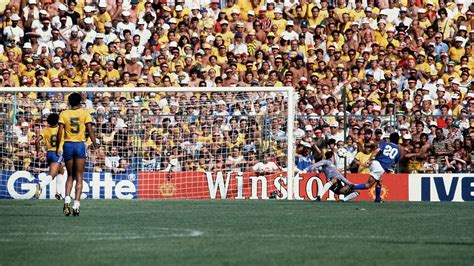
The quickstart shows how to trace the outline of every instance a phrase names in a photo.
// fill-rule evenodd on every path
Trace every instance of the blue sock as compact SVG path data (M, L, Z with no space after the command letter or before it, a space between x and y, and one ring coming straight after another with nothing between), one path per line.
M361 190L366 189L368 189L368 186L365 184L355 184L353 187L353 189Z
M375 194L376 200L381 200L381 189L382 189L381 185L376 185L375 190Z

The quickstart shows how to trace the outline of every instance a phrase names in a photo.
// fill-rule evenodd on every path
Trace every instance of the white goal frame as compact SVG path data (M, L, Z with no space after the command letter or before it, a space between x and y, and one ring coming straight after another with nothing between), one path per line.
M0 93L9 92L15 93L24 92L237 92L280 92L287 93L287 111L288 109L287 118L287 180L288 200L293 200L294 198L295 149L294 126L295 121L296 109L297 95L293 87L218 87L214 88L202 87L132 87L130 88L118 87L39 87L0 87Z

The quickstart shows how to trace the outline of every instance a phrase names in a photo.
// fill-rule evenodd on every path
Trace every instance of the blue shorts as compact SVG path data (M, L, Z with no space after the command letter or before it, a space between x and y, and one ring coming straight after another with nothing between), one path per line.
M48 151L47 154L46 159L49 166L52 163L61 163L62 159L62 156L57 156L56 152L54 151Z
M87 155L86 146L85 142L65 142L63 146L63 157L65 161L68 161L75 158L87 158Z

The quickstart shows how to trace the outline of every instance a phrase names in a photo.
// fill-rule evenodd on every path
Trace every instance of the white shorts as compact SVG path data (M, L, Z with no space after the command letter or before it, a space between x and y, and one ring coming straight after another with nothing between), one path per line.
M385 171L381 165L379 161L373 160L370 166L370 174L375 180L379 181L384 173Z

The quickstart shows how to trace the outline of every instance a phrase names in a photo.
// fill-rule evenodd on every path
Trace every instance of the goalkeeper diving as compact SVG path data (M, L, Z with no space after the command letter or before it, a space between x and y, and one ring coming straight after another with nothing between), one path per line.
M325 159L318 162L310 165L303 170L303 172L316 172L320 168L325 175L327 183L323 187L319 192L316 201L320 201L328 190L334 191L333 192L338 195L344 195L344 199L341 201L348 201L353 199L359 196L359 192L352 189L352 183L340 173L335 164L334 152L328 150L325 154Z

